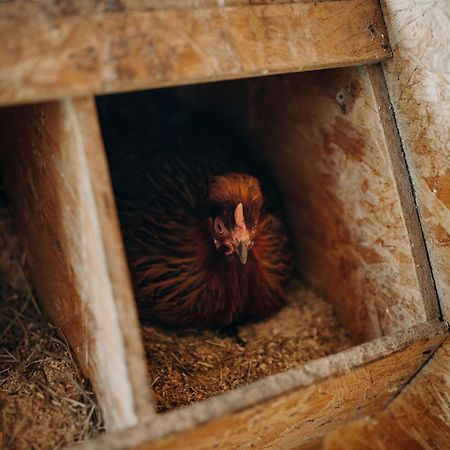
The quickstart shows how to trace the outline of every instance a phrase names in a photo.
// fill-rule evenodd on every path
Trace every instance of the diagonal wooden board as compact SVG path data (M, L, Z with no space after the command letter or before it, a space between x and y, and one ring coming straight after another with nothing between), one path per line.
M135 425L138 420L151 414L151 403L144 363L144 355L129 277L104 155L94 102L90 99L79 99L10 108L0 110L0 135L1 165L11 206L27 256L27 261L35 288L49 318L63 332L75 353L84 372L92 382L108 428L119 429Z

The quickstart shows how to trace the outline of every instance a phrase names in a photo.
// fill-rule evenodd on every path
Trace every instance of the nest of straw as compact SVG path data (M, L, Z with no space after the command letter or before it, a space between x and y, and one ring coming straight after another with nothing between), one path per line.
M25 257L12 226L7 209L0 207L0 403L0 448L17 449L57 449L69 443L95 437L102 429L102 420L89 383L83 378L61 333L47 322L36 301L25 274Z
M143 326L144 345L146 350L149 381L155 393L158 412L163 412L204 399L255 381L261 378L290 369L308 361L341 351L351 346L352 342L347 332L338 320L332 305L296 281L290 289L287 304L276 314L262 321L245 323L233 329L223 330L169 330L155 326Z

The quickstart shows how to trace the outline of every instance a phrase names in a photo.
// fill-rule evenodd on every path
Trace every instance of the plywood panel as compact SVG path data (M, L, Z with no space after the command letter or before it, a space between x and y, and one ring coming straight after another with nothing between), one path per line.
M196 105L202 101L207 108L220 109L232 115L253 143L255 156L262 159L273 174L281 192L295 245L300 276L334 304L341 320L358 342L404 329L438 315L436 296L407 172L384 88L380 69L362 67L297 74L197 87L179 93L186 101Z
M118 429L136 424L139 417L145 416L150 407L149 393L138 377L131 379L129 369L143 375L142 351L127 272L124 268L125 260L117 228L114 205L105 165L95 109L92 99L73 101L68 100L34 106L0 109L1 161L8 192L27 256L27 260L36 290L51 321L61 329L74 351L83 370L92 381L108 427Z
M215 448L277 448L284 449L295 448L315 440L348 420L378 410L386 404L419 369L445 337L447 327L436 320L390 337L385 337L338 354L312 362L298 368L260 381L248 386L174 412L157 416L152 422L123 433L105 435L100 441L85 444L82 448L88 450L136 448L141 449L168 449L177 448L203 450Z
M389 91L416 195L417 204L428 249L434 277L445 317L450 320L450 125L450 76L448 67L450 43L450 10L448 1L430 1L382 0L382 4L389 33L394 49L394 59L384 66Z
M156 10L149 3L140 6L135 2L66 2L60 3L16 1L0 3L0 104L34 101L86 94L111 92L204 81L365 63L382 60L391 57L378 2L374 0L329 1L316 3L303 2L267 5L240 5L225 7L218 1L217 7L187 8L166 8L169 3L161 2Z
M370 417L356 421L347 426L335 431L325 438L323 450L416 450L422 449L431 450L448 448L450 441L450 339L447 339L438 350L431 360L407 386L385 411Z

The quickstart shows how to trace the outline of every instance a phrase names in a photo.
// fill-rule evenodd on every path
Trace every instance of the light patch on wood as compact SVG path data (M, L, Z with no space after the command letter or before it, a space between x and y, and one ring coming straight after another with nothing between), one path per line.
M449 197L450 185L450 78L449 64L450 56L450 10L448 1L420 0L411 1L401 0L382 0L382 5L395 57L384 66L387 83L405 153L415 190L418 208L435 281L443 312L448 321L450 318L450 206Z
M88 232L75 233L68 249L69 253L73 255L78 254L78 262L72 266L75 282L79 287L80 299L83 303L85 326L94 334L93 339L101 344L93 347L89 353L86 348L84 366L95 365L102 379L102 390L110 390L105 396L112 405L102 409L107 424L121 424L129 426L137 424L137 418L134 408L132 390L128 379L129 375L126 365L125 350L113 297L113 292L106 266L105 250L102 246L102 242L96 207L93 195L82 135L72 100L64 100L63 105L68 122L73 129L70 137L74 140L73 163L78 168L77 179L80 198L84 204L79 211L80 230L88 230ZM68 230L73 230L73 216L65 214L63 210L62 217L64 227ZM55 159L54 163L61 167L61 162ZM63 153L57 156L65 158Z
M113 194L110 176L98 121L95 103L93 98L82 98L73 101L79 126L82 131L83 142L86 160L100 228L103 249L105 257L105 264L107 268L122 336L126 350L125 355L136 413L139 419L148 418L155 414L147 380L147 374L144 362L144 351L141 339L139 324L123 242Z

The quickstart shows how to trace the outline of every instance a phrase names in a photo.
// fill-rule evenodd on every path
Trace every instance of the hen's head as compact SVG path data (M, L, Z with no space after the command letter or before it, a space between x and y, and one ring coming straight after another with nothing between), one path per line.
M226 175L216 176L211 182L208 189L208 197L207 201L209 213L208 223L213 242L217 250L229 256L234 255L238 256L242 264L247 263L248 250L252 248L257 231L257 227L263 202L263 197L258 180L250 175L238 173L231 173Z

